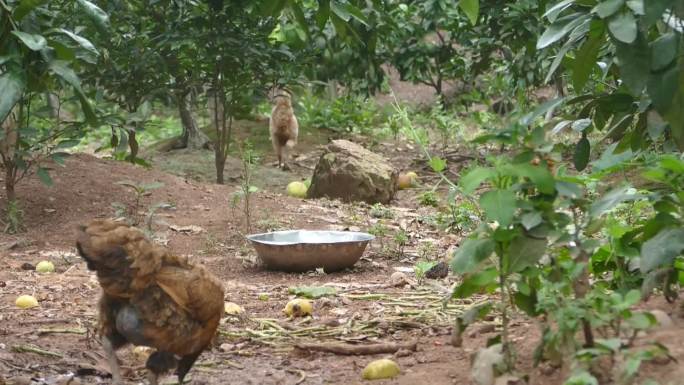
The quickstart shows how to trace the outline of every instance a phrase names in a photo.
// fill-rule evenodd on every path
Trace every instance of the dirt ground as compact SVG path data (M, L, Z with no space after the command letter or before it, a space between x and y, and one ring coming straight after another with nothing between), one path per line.
M152 225L156 241L209 267L226 285L226 300L244 306L245 315L223 319L217 344L203 354L189 376L193 384L362 384L361 371L369 361L393 355L344 356L327 353L308 353L292 348L298 342L417 342L418 350L394 355L402 370L399 378L374 382L381 384L470 384L470 358L501 326L497 316L470 327L461 348L450 346L451 327L455 316L473 304L473 300L453 302L443 309L442 300L457 277L411 283L403 287L388 287L389 276L397 270L408 271L420 258L443 260L461 239L456 235L445 236L426 220L436 209L418 205L416 190L401 190L391 208L394 217L385 221L391 233L402 227L408 235L408 244L400 255L382 248L391 242L391 236L373 242L353 269L331 274L319 272L292 274L268 271L259 265L253 250L245 240L245 218L239 208L231 208L231 197L239 183L239 161L231 159L226 174L230 176L228 186L212 185L213 163L210 152L192 154L183 151L153 155L151 169L82 154L73 155L64 166L53 166L54 187L46 187L33 177L22 182L18 190L24 212L26 231L16 235L0 234L0 383L30 384L109 383L109 371L99 342L92 336L100 287L74 250L74 228L91 220L115 216L112 203L134 204L134 195L116 181L159 182L164 185L141 200L141 211L158 201L171 204L172 208L158 210ZM299 149L292 173L273 169L270 153L256 171L255 182L261 189L253 198L253 232L283 229L346 229L366 231L378 220L369 215L369 206L324 200L297 200L283 195L287 182L309 177L325 142L316 137ZM535 320L514 315L512 336L517 350L518 369L529 376L529 384L560 384L561 372L545 366L532 367L532 355L541 334ZM325 285L337 288L337 296L314 301L314 318L289 321L280 311L291 297L288 287ZM659 329L645 337L665 343L674 359L684 360L683 322L676 306L654 299L647 306L664 310L675 320L673 327ZM418 151L403 143L386 143L375 148L400 169L418 169L427 181L430 177L413 161L419 157ZM683 366L672 361L644 365L641 378L657 378L662 385L680 385L684 376ZM144 357L127 347L119 352L128 383L144 383ZM39 300L39 307L21 311L13 303L20 294L32 294ZM54 274L39 274L31 269L40 260L49 260L57 267ZM457 174L460 164L451 163L452 173ZM474 302L497 300L483 296ZM173 383L176 377L168 376L164 383Z

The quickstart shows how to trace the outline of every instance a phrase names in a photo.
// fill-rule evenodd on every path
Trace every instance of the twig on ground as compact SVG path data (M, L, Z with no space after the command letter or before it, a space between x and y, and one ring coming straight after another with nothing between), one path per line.
M394 353L400 350L417 351L417 342L413 342L411 343L400 344L390 343L381 343L369 345L357 345L337 343L296 343L295 346L298 349L310 351L317 351L328 352L341 355L370 355L388 353Z

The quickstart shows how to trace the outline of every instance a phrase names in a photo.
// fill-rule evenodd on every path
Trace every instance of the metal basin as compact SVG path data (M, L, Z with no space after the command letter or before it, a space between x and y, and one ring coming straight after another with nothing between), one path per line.
M361 257L368 243L376 237L370 234L357 232L293 230L249 235L247 237L268 269L290 272L302 272L322 267L326 273L337 271L353 266Z

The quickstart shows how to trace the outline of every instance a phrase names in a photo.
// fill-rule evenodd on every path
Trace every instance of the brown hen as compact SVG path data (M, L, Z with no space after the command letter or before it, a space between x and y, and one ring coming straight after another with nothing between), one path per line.
M212 341L223 313L224 290L220 282L203 267L191 264L187 258L173 255L163 248L148 241L141 231L122 223L106 220L96 220L79 229L76 246L80 254L86 262L89 270L95 271L103 291L99 306L99 326L104 348L110 363L114 384L122 384L115 351L129 343L156 348L146 362L150 384L156 385L159 375L175 367L180 384L200 354Z

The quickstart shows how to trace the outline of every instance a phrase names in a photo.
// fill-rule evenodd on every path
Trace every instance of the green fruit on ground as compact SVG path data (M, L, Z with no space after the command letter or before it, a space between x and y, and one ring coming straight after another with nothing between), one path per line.
M38 306L38 302L37 302L36 298L30 295L22 295L17 298L15 302L16 306L22 309L26 309Z
M291 182L287 187L287 194L292 197L299 198L306 198L307 194L307 186L302 182L294 181L296 182Z
M397 363L389 359L382 359L370 362L364 369L362 373L363 378L367 380L386 379L395 377L400 374L400 369Z
M40 261L36 266L36 271L40 273L51 273L55 271L55 268L53 263L49 261Z

